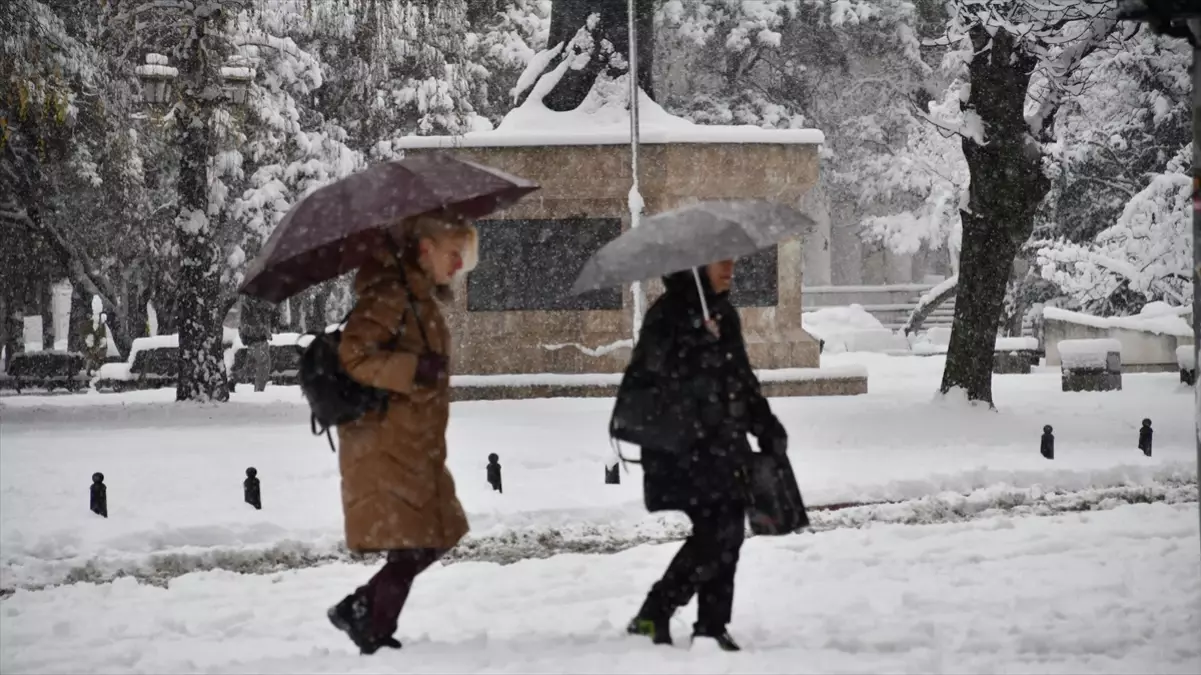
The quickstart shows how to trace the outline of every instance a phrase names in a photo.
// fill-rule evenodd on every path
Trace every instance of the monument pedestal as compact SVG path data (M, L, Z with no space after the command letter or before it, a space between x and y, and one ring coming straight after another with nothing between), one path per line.
M632 294L627 290L611 289L573 298L568 292L586 258L629 226L630 156L627 133L507 133L496 131L453 137L406 137L400 144L407 153L443 151L539 182L543 188L480 224L480 266L456 287L456 301L446 314L455 338L455 374L469 376L555 374L562 375L621 373L628 362L632 327ZM817 181L820 131L692 126L642 134L639 189L648 215L702 200L759 198L794 205ZM792 239L736 268L732 299L739 308L750 358L756 369L811 369L819 367L819 342L801 328L802 243ZM644 285L651 302L661 289L657 279Z

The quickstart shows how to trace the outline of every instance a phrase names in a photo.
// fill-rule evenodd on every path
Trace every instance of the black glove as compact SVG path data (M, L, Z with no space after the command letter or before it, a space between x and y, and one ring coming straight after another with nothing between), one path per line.
M782 456L786 454L788 445L788 435L782 424L776 419L766 433L758 438L758 444L761 452Z
M448 360L446 356L427 351L419 356L414 376L414 383L423 387L435 387L446 372L448 367Z

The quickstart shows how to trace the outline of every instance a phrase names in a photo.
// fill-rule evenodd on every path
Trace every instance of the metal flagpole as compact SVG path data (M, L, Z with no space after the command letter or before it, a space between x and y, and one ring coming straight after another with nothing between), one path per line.
M631 167L632 184L628 198L631 228L639 226L643 207L643 202L640 191L639 178L639 118L638 106L639 94L637 49L636 0L628 0L628 59ZM641 281L636 281L631 284L633 311L632 317L633 339L637 341L641 328L645 308L646 298Z

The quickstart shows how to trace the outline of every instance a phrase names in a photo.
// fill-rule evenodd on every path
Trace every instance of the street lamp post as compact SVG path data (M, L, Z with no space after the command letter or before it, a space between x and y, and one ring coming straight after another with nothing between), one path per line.
M245 57L223 58L220 49L201 49L201 39L212 27L217 15L195 16L198 23L196 33L177 53L179 67L172 66L165 55L151 53L136 71L142 83L144 98L151 105L171 105L175 116L176 144L180 149L180 173L177 186L179 209L176 219L175 236L180 263L177 303L179 332L177 400L228 400L229 386L223 360L223 328L220 313L220 262L210 218L208 169L216 141L210 125L214 114L226 98L236 104L244 103L255 72Z
M1201 362L1201 283L1201 3L1197 0L1126 0L1120 5L1118 19L1147 22L1156 32L1188 40L1193 48L1192 88L1193 172L1193 298L1194 364ZM1196 437L1198 484L1201 485L1201 383L1194 384L1194 418Z

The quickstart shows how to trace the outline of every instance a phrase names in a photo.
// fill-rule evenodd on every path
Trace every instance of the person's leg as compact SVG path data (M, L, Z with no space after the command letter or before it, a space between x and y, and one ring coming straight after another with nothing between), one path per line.
M400 549L389 552L386 565L368 582L366 588L371 609L370 620L371 633L374 637L383 638L392 636L396 629L399 616L408 598L413 582L417 576L440 558L446 551L439 549Z
M698 586L698 620L694 627L694 636L715 637L723 649L738 650L737 645L730 640L726 628L731 619L736 569L745 535L745 510L741 504L728 504L713 511L714 537L711 558L702 566Z
M697 591L700 580L700 569L706 559L711 558L715 532L712 519L706 510L697 509L686 512L693 524L691 533L672 560L660 580L653 585L637 617L630 627L630 633L647 634L658 644L670 644L669 620L675 610L687 604Z
M398 648L402 645L392 637L399 614L406 601L414 578L444 554L444 549L404 549L389 552L386 563L367 583L345 598L328 612L329 619L337 628L347 633L364 654L371 654L383 646Z

